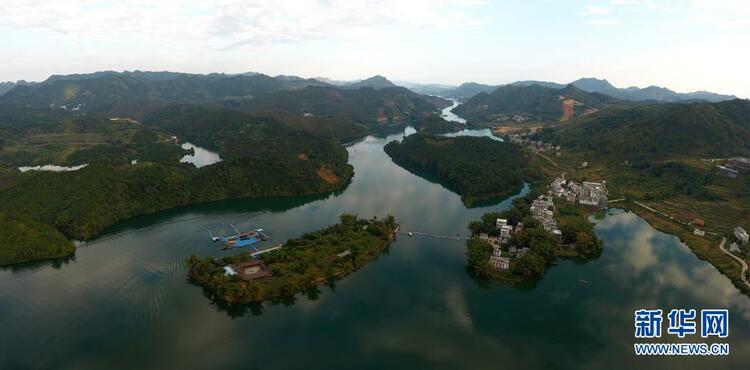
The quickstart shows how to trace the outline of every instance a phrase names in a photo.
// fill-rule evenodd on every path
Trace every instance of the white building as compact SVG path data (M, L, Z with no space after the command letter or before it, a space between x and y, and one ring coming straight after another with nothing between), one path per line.
M500 242L504 244L505 243L507 243L510 239L513 231L513 227L508 225L505 225L500 228Z
M501 229L503 226L507 226L508 225L508 221L509 220L505 219L498 218L496 221L496 227L497 229Z
M493 247L493 250L492 255L495 256L499 257L502 256L502 251L500 247Z
M748 244L750 237L745 229L739 226L737 226L734 230L734 235L741 244L744 245Z
M700 236L705 236L705 231L703 231L699 229L695 228L693 233L695 234L693 235Z
M508 270L509 268L510 263L510 259L506 257L500 257L492 255L490 258L489 264L497 270Z

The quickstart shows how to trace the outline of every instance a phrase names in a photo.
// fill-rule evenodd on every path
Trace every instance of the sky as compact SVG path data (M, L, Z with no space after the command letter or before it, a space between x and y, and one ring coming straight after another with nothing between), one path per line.
M429 0L180 0L0 0L0 80L42 80L53 74L87 73L102 70L164 70L195 73L223 72L227 73L254 72L350 80L381 74L392 80L425 83L459 84L468 81L496 84L532 79L566 83L582 77L606 78L617 87L659 85L681 92L707 90L750 98L750 0L619 0L551 1Z

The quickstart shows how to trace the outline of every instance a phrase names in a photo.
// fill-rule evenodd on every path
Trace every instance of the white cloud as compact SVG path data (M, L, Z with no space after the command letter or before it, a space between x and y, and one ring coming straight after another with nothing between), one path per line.
M585 17L588 16L598 16L607 14L611 12L613 10L610 8L598 6L590 5L589 6L585 6L580 14L580 15Z
M159 39L188 40L206 42L215 47L223 47L245 44L272 44L318 40L358 31L364 28L401 26L416 29L465 26L480 21L469 16L465 10L485 5L483 0L421 0L409 1L387 0L381 1L365 0L219 0L208 2L193 0L182 1L174 0L132 0L128 1L96 0L45 0L39 1L17 0L3 0L0 4L0 24L13 27L46 29L66 34L97 35L113 35L122 37L143 36Z
M594 26L614 26L620 24L620 21L615 19L597 18L595 19L589 19L585 21L586 24Z

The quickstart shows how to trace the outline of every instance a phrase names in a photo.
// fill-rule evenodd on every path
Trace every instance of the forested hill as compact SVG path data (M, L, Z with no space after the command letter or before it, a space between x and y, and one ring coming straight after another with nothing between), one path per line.
M401 87L386 87L378 89L367 87L355 89L342 89L331 87L310 86L303 89L279 91L259 96L251 100L240 100L228 101L224 103L225 107L238 110L257 113L264 113L289 112L302 115L308 115L346 119L372 127L397 126L416 122L422 119L435 117L441 108L450 105L448 101L439 98L423 96Z
M576 120L557 129L547 129L542 134L542 140L560 145L569 149L595 153L604 158L619 162L626 160L632 162L658 160L668 158L689 157L716 158L750 154L750 101L737 99L718 103L669 104L644 105L626 109L608 109Z
M14 106L32 108L47 108L51 106L81 112L138 118L158 105L171 102L188 103L207 103L229 99L248 99L258 95L280 90L301 88L312 85L322 86L326 84L314 79L288 78L283 76L275 78L260 74L248 75L226 75L222 74L200 75L169 73L127 73L102 72L88 75L54 76L42 83L31 85L18 85L0 97L0 106Z
M525 120L540 121L566 121L574 117L588 114L605 107L614 102L614 98L598 93L588 93L570 85L562 89L541 86L536 84L529 85L507 85L499 87L490 93L479 93L464 103L455 108L453 112L471 121L505 121L513 119L513 116L522 116Z
M459 194L468 206L484 200L508 196L520 190L525 180L534 176L528 165L524 153L515 145L498 141L485 137L446 137L423 134L414 134L405 138L402 142L394 141L385 146L385 151L398 164L418 174L436 178L447 188Z
M184 106L179 106L154 113L146 122L156 129L129 128L113 130L106 125L124 125L108 121L93 121L89 124L73 123L74 131L42 133L50 140L74 139L69 146L52 145L45 147L40 156L68 156L67 151L73 150L71 157L81 153L128 153L127 160L137 154L141 160L134 164L128 161L92 161L88 167L72 172L36 172L16 173L9 186L0 192L0 225L3 229L3 236L0 240L0 265L62 256L73 252L72 244L65 239L87 239L118 221L143 214L194 203L246 197L316 194L337 190L346 185L353 174L353 167L347 163L348 152L339 144L302 131L292 129L270 117L258 117L239 112ZM178 161L179 155L168 150L177 147L150 134L168 129L219 152L222 162L199 168ZM166 155L144 156L154 151L148 145L163 148ZM23 137L14 137L13 145L22 146L30 133ZM81 149L72 144L86 144ZM147 135L139 140L139 132ZM100 159L105 157L100 155L91 158ZM104 141L99 138L113 138Z
M386 78L380 75L376 75L367 79L341 86L345 88L350 88L357 89L363 87L369 87L373 88L378 89L389 87L396 87L397 85L390 81Z

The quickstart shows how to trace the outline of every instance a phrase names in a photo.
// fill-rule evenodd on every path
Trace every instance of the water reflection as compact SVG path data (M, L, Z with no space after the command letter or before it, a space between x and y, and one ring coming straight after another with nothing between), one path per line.
M355 174L350 185L340 194L285 204L283 199L254 200L184 208L128 221L76 252L75 260L57 267L45 263L28 269L0 270L0 369L53 368L81 369L244 368L285 369L291 368L360 369L406 368L413 369L496 369L503 366L528 369L741 368L750 360L749 301L709 264L696 258L677 238L654 231L647 223L631 213L610 214L594 228L606 247L600 259L581 265L567 260L550 269L532 290L521 290L499 284L483 290L465 273L464 243L437 239L399 237L385 255L345 279L277 304L268 303L226 308L207 300L201 289L186 282L184 259L192 253L208 256L224 255L202 232L206 225L254 217L278 242L335 223L342 212L354 212L363 217L392 215L411 230L443 234L466 233L467 224L486 212L509 207L509 201L483 208L466 209L458 196L393 164L382 150L383 144L403 137L401 133L381 138L369 137L348 147ZM683 308L729 307L732 355L727 358L636 358L632 353L632 310L642 307Z
M199 168L216 163L221 161L219 154L186 142L181 145L181 148L185 150L192 150L193 154L188 154L184 156L180 159L180 163L190 163Z

